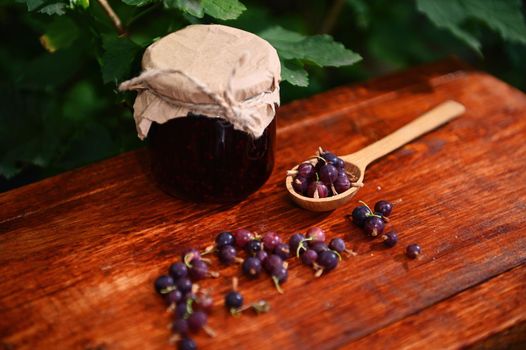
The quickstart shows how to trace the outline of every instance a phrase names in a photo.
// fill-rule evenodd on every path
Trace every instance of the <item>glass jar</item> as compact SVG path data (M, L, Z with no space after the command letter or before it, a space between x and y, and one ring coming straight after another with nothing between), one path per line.
M191 25L160 39L148 47L143 55L141 75L122 83L120 90L134 90L138 92L134 106L134 117L139 137L148 141L153 176L163 190L172 195L192 200L230 202L242 200L262 186L271 174L274 162L274 150L276 130L275 110L279 103L280 62L276 50L267 42L254 34L222 25Z
M233 125L225 120L203 116L190 115L184 118L175 118L163 124L152 124L149 134L149 150L153 175L162 190L172 195L188 199L219 202L235 202L243 199L261 187L271 174L274 163L274 152L276 129L275 119L267 126L262 135L257 139L245 132L234 129Z

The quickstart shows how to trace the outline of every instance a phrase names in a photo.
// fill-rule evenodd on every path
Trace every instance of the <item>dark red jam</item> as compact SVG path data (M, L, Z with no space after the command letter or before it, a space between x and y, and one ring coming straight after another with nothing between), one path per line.
M153 123L148 135L151 162L153 175L162 189L169 194L191 200L221 202L233 202L242 200L262 186L271 174L274 163L274 152L276 128L275 119L265 130L262 136L256 139L244 132L234 129L232 124L222 119L191 115L173 119L163 124Z

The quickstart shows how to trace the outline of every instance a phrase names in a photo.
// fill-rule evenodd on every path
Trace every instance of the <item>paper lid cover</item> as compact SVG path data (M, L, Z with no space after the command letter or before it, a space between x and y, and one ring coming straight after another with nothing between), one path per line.
M280 61L274 48L265 40L251 33L222 25L192 25L168 35L149 46L144 53L142 62L143 70L140 76L122 83L119 89L139 91L134 106L134 116L139 136L142 140L146 136L152 122L163 123L173 118L184 117L190 113L203 115L213 118L222 118L233 124L234 128L259 137L274 118L276 105L279 105Z

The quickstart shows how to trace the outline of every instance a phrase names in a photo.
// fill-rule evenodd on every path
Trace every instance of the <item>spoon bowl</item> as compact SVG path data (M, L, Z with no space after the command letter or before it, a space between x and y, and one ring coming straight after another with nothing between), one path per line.
M371 162L378 159L404 145L422 135L440 126L464 113L465 107L461 104L455 101L451 100L444 102L382 139L354 153L339 157L345 162L345 170L354 178L351 180L355 185L346 191L333 196L322 198L310 198L297 193L292 186L294 175L287 175L285 182L286 187L290 197L296 204L305 209L312 211L320 212L333 210L348 202L358 191L363 181L366 168ZM298 168L299 164L292 169L291 174Z

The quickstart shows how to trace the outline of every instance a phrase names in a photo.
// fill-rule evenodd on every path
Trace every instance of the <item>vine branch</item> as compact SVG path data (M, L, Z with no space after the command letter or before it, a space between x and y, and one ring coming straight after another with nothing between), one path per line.
M120 35L127 35L126 31L124 28L120 19L110 5L107 0L97 0L105 12L112 22L117 31Z
M345 2L345 0L335 0L330 8L328 13L323 22L321 28L321 33L324 34L328 34L333 30L335 25L342 10Z

